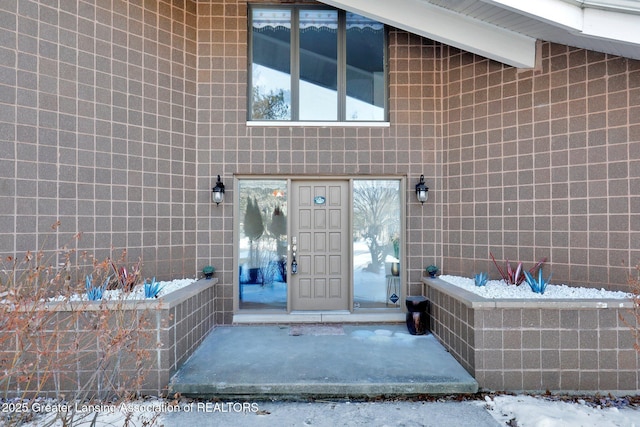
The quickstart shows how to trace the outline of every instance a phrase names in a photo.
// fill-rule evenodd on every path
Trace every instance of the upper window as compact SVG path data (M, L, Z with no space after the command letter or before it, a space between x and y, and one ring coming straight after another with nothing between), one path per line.
M250 68L249 120L260 121L386 121L386 81L385 62L386 40L383 24L355 14L333 9L307 6L279 6L275 7L256 7L251 9Z

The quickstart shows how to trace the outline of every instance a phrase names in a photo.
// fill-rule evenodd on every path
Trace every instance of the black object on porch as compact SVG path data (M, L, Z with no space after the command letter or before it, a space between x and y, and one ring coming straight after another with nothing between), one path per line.
M406 305L408 312L406 315L406 322L410 335L423 335L429 333L429 319L428 315L429 305L429 300L423 296L410 296L406 298Z

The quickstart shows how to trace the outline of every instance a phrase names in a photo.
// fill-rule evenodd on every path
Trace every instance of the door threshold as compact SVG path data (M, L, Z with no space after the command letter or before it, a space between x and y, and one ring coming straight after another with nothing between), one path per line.
M256 314L244 313L234 314L233 319L233 324L271 324L294 323L383 323L406 322L406 314L401 312L385 313L353 313L346 311L296 311L289 313L254 313Z

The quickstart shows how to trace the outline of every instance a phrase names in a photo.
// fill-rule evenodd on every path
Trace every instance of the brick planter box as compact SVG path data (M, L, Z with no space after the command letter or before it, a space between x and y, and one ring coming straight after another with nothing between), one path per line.
M637 328L632 301L618 299L602 300L493 300L484 298L438 279L424 278L425 294L431 301L430 319L432 332L478 382L481 389L499 391L562 392L636 394L640 393L640 355L634 348L635 340L630 328L620 317Z
M22 335L19 339L15 331L7 330L0 332L2 340L2 363L11 366L17 354L23 365L36 360L29 372L33 379L30 383L22 375L14 378L3 377L3 390L10 396L44 396L69 398L73 396L100 397L109 393L103 388L106 383L111 388L124 387L124 391L159 396L165 394L170 378L199 345L214 325L214 289L217 279L207 280L203 279L156 300L89 302L78 302L70 304L48 303L44 309L48 311L46 327L33 336ZM100 341L95 326L101 317L111 324L133 326L136 345L133 352L126 347L104 365L104 342ZM142 355L145 372L139 383L134 382L138 371L135 351ZM96 371L105 366L100 380L96 381ZM38 346L54 350L44 353L38 350Z

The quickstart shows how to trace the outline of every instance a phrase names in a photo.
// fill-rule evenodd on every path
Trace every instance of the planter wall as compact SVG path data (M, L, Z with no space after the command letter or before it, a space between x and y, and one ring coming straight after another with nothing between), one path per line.
M432 332L478 382L481 389L500 391L562 392L636 394L640 393L640 355L634 348L636 341L629 325L637 328L632 302L625 300L492 300L484 298L438 279L424 278L425 294L431 301L430 319Z
M141 382L130 388L138 370L133 352L124 349L117 364L110 361L105 375L113 375L114 380L108 387L127 387L126 391L157 396L165 394L170 378L199 345L214 325L214 289L217 279L201 280L156 300L114 302L88 302L76 303L73 309L67 304L48 304L46 310L55 312L47 318L51 326L40 332L36 340L55 352L40 354L36 367L31 372L39 379L28 384L23 378L3 378L9 395L67 396L100 397L105 395L105 389L99 390L95 380L96 369L104 359L100 341L94 328L96 317L109 316L108 322L135 325L137 342L136 351L143 352L145 372L140 378ZM15 330L0 331L1 342L8 343L2 351L3 363L14 359L20 340L15 338ZM21 352L20 357L26 361L35 359L35 345L31 345L30 350ZM78 354L64 361L64 356L72 346L78 346Z

